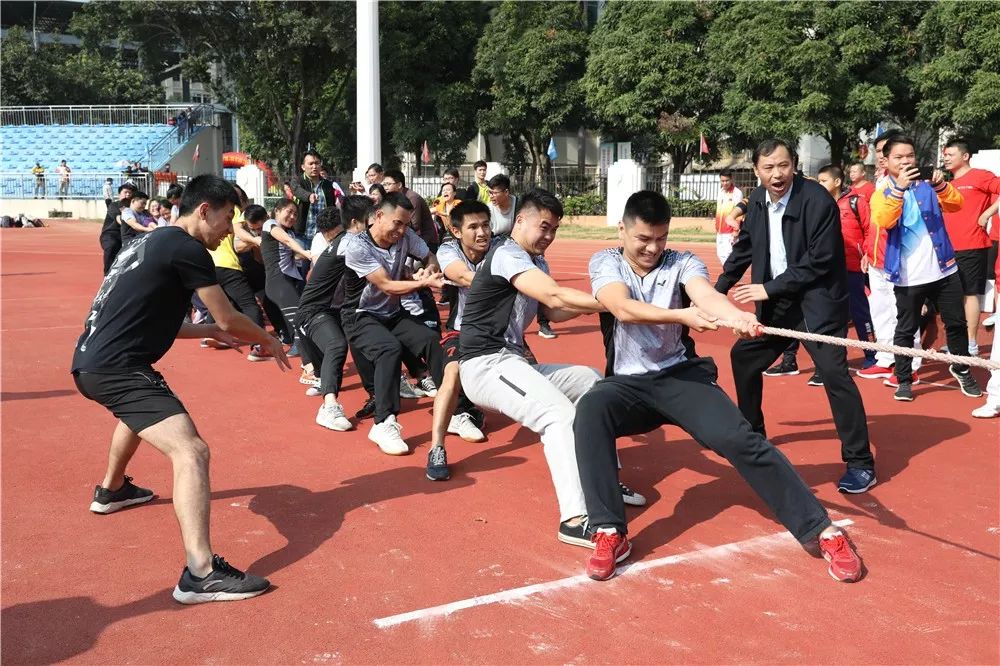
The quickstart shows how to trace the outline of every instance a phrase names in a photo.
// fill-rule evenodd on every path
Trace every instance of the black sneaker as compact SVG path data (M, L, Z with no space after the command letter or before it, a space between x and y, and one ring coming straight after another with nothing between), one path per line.
M764 371L763 375L772 377L781 376L792 376L800 374L797 366L797 362L793 359L787 360L783 358L781 362Z
M426 477L432 481L441 481L448 480L450 476L445 449L441 446L433 446L428 453L428 460L426 470Z
M823 386L823 379L819 373L814 373L810 378L807 383L810 386Z
M131 483L133 477L125 476L123 486L114 492L100 486L95 486L94 498L89 511L100 514L109 514L132 505L148 502L154 498L154 494L151 490L138 487Z
M982 391L968 367L963 373L956 370L954 365L949 365L949 371L954 378L958 381L961 392L966 396L977 398L982 396Z
M540 324L538 332L538 335L546 339L553 339L559 336L551 327L548 323Z
M585 515L578 524L572 526L568 524L573 519L560 523L557 538L561 541L568 544L580 546L593 549L594 545L591 539L593 532L590 528Z
M355 417L358 420L363 420L372 417L375 412L375 400L374 396L369 396L369 397L361 408L356 412Z
M912 384L908 382L900 382L897 387L893 397L898 401L913 401L914 399L912 389Z
M220 555L212 555L212 572L203 579L196 579L185 566L178 583L173 592L173 598L183 604L194 604L218 601L230 601L246 599L260 595L271 586L267 579L242 572L229 564Z

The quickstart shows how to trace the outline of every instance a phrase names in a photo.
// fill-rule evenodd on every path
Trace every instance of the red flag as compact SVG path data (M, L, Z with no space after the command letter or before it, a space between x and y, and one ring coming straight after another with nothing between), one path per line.
M200 144L197 144L192 158L195 163L200 159Z
M426 165L431 163L431 156L428 143L426 139L423 144L421 157L422 163Z
M710 151L708 144L703 134L704 133L700 133L700 149L699 154L708 154Z

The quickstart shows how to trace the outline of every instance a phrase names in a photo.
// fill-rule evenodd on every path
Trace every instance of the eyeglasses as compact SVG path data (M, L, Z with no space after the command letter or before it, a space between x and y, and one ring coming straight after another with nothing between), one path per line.
M384 188L392 187L397 185L399 184L394 181L388 180L383 180L382 184Z

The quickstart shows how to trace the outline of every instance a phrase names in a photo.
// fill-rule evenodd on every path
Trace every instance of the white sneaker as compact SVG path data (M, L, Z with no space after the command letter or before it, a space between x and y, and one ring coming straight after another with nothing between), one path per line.
M370 430L368 436L370 440L377 444L381 451L389 455L404 455L409 453L409 447L401 437L402 426L397 421L395 415L390 415L387 419L380 423L374 424Z
M994 313L983 321L981 325L986 328L989 329L993 328L997 322L997 313Z
M995 405L989 402L971 412L972 417L987 419L985 418L995 418L1000 416L1000 405Z
M344 413L343 408L338 402L333 405L322 405L318 411L316 418L316 423L329 429L341 432L351 430L353 426L351 422L347 419Z
M423 394L418 392L415 386L409 382L405 375L401 375L400 386L400 397L407 399L419 399Z
M305 392L306 397L316 397L320 396L320 389L314 386L310 386Z
M465 413L460 413L453 416L450 420L447 430L448 434L454 434L459 436L466 441L473 442L482 442L486 440L486 436L475 424L469 414Z
M414 389L418 396L423 397L435 397L437 394L437 387L432 378L428 376L421 379L414 387Z

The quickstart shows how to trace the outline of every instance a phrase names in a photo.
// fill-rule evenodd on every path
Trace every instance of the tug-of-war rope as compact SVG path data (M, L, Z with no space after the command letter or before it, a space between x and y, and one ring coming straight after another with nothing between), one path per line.
M963 356L940 352L851 339L768 326L761 326L763 334L859 349L878 352L885 352L895 355L900 355L954 364L980 367L990 370L1000 370L1000 362L977 357ZM736 322L724 320L717 320L716 324L730 328L737 329L742 325Z

